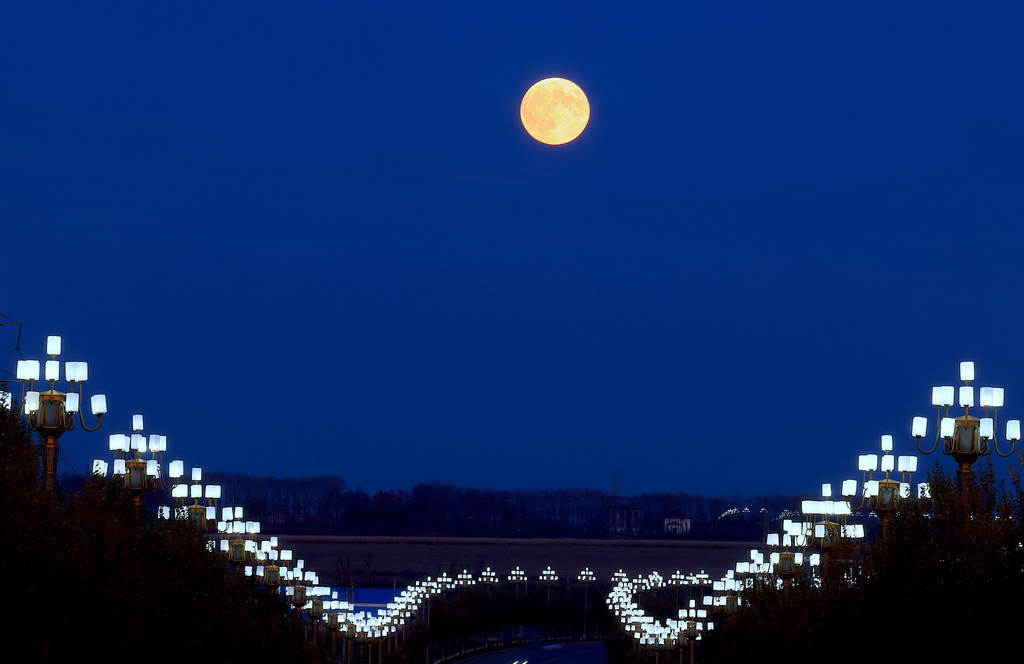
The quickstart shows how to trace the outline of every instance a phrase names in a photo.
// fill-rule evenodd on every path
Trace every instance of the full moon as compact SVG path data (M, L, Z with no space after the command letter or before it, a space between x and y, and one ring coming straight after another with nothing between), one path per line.
M590 116L590 107L587 97L579 86L568 80L560 78L547 78L536 83L529 88L522 99L520 110L521 120L526 131L536 140L549 145L562 145L575 139L584 131Z

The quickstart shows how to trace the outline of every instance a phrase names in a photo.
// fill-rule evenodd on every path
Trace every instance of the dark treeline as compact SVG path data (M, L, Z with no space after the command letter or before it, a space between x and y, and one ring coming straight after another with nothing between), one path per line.
M349 490L342 477L288 478L258 477L210 472L205 481L223 485L223 505L243 505L247 518L262 521L269 530L359 535L435 535L537 537L676 537L693 539L758 540L766 527L777 531L777 521L797 506L804 496L776 494L757 497L708 498L691 493L647 493L625 499L610 492L583 489L519 491L468 488L434 482L416 485L412 490L383 490L371 494L360 488Z

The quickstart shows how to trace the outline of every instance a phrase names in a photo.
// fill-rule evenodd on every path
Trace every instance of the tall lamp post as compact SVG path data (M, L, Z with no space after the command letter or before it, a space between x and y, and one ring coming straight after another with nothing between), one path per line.
M556 572L549 566L544 570L542 571L538 579L546 585L546 604L550 607L550 589L552 584L557 583L559 578Z
M492 586L496 584L498 581L497 573L488 567L480 574L479 582L485 585L487 589L488 597L490 596Z
M589 566L579 572L577 580L584 585L583 625L582 639L587 640L586 628L588 608L588 597L589 585L596 581L596 576Z
M927 417L914 417L912 425L912 435L916 438L919 451L924 454L931 454L938 448L939 439L943 439L943 453L952 458L958 465L958 477L961 491L972 471L972 467L977 459L990 453L993 448L999 456L1006 457L1012 454L1020 437L1020 420L1009 420L1006 424L1006 439L1011 443L1009 451L1004 453L1000 450L996 431L999 409L1004 404L1004 388L980 387L977 392L977 406L983 409L983 417L979 418L969 413L975 406L975 387L970 384L976 379L974 361L960 362L960 379L965 383L957 389L952 386L940 386L932 388L932 404L937 410L937 435L930 449L925 449L920 442L927 434ZM963 416L950 417L950 409L955 403L964 409Z
M527 584L528 582L528 578L525 572L517 565L516 568L511 571L508 576L508 582L515 584L516 594L517 601L519 597L519 591L520 585Z
M38 360L18 360L16 378L22 382L22 395L23 413L27 417L29 425L36 429L45 441L44 489L48 492L54 492L56 485L56 473L59 454L58 440L61 435L75 428L75 414L78 414L78 423L85 431L95 431L101 425L103 415L107 412L106 397L101 393L90 398L92 412L97 418L96 427L89 427L85 423L80 407L83 396L83 384L88 378L88 364L84 362L64 362L64 377L71 387L67 393L56 390L56 384L60 379L61 363L57 358L62 352L62 341L60 336L47 336L46 352L51 358L42 363ZM37 391L35 383L41 379L49 383L49 390Z
M688 645L690 652L690 664L694 664L695 650L696 644L702 640L702 633L714 629L714 623L709 621L706 609L697 609L695 602L691 600L689 609L679 609L679 626L684 629L679 629L677 642L680 653L680 661L682 654L682 649Z

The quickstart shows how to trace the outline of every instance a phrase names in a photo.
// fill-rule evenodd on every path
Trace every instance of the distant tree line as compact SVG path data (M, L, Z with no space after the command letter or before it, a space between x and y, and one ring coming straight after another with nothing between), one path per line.
M262 521L270 529L285 532L314 532L328 534L502 536L517 537L681 537L693 539L759 540L766 526L777 531L777 521L807 496L778 494L745 498L739 496L710 498L690 493L646 493L626 499L610 492L582 489L520 491L468 488L435 482L419 484L411 490L382 490L371 494L360 488L349 490L341 477L276 478L207 472L206 481L223 485L223 505L243 505L248 518ZM671 517L684 517L689 528L684 534L667 534L664 520Z

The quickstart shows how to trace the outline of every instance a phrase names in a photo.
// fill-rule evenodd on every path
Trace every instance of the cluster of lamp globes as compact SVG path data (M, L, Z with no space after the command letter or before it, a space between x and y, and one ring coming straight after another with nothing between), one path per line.
M882 457L872 454L858 456L858 468L865 475L859 489L857 480L846 480L842 483L841 500L834 499L832 484L822 484L822 499L801 501L801 509L805 520L783 519L781 532L767 534L765 541L768 552L752 548L748 560L738 562L721 582L724 593L710 601L711 606L723 606L726 612L734 611L742 602L742 592L754 586L756 579L781 588L801 570L807 572L807 578L813 583L820 583L821 551L827 551L842 540L849 541L863 539L866 533L863 524L848 523L846 519L865 507L879 513L895 508L895 500L911 496L911 484L908 479L917 468L917 458L912 456L893 457L892 435L881 436ZM885 473L884 478L876 481L872 475L879 470ZM919 485L919 493L927 496L927 485ZM850 501L860 496L860 505L854 508ZM892 472L901 472L901 480L891 479ZM714 589L720 589L717 581Z
M944 452L969 464L978 457L988 454L990 441L999 456L1008 457L1021 437L1020 420L1012 419L1005 423L1005 439L1011 443L1011 449L1004 453L999 447L999 442L996 434L999 410L1004 404L1004 389L996 387L981 387L976 389L971 384L975 379L975 363L970 361L960 362L960 378L965 384L958 387L949 385L932 387L931 404L936 407L937 431L935 442L929 451L921 447L921 440L927 436L928 419L924 417L914 417L912 423L912 434L917 440L921 453L930 453L935 450L940 439L944 440ZM950 409L956 405L965 409L961 417L950 417ZM970 416L970 409L976 407L983 409L983 417Z
M670 649L696 645L706 632L714 628L714 623L709 621L709 613L718 603L718 596L705 596L701 608L697 604L697 600L689 600L686 608L679 609L677 619L667 619L663 621L647 614L638 604L636 597L639 593L665 587L664 579L657 572L631 580L620 570L616 574L616 581L606 599L607 606L624 631L632 636L635 644L643 648ZM715 583L715 590L725 590L726 579Z
M418 580L401 591L385 606L384 610L376 614L363 611L355 611L353 605L342 602L340 607L330 607L325 604L323 613L319 618L331 628L347 637L359 640L378 640L390 637L402 628L412 616L428 605L431 599L451 590L470 587L479 584L491 585L498 582L499 574L488 566L477 577L465 569L452 578L446 571L436 578L428 577L424 580ZM519 584L528 582L528 574L517 565L507 576L509 582ZM549 566L537 577L541 582L552 583L558 580L558 574ZM595 578L589 567L580 572L577 579L584 583L592 582ZM336 602L338 593L333 593Z
M66 431L74 427L73 415L78 414L80 425L89 430L81 419L81 404L83 396L83 385L89 378L88 363L83 361L66 361L62 363L57 357L62 354L62 337L51 334L46 341L46 354L50 356L49 360L17 360L16 377L23 385L22 403L24 412L32 421L33 426L47 426L55 429L63 424ZM91 414L100 418L107 412L106 396L98 393L90 398ZM64 379L71 384L71 388L66 394L56 390L56 383L61 380L62 364ZM0 398L4 407L10 407L12 396L6 391ZM49 391L35 390L35 383L42 380L49 383Z

